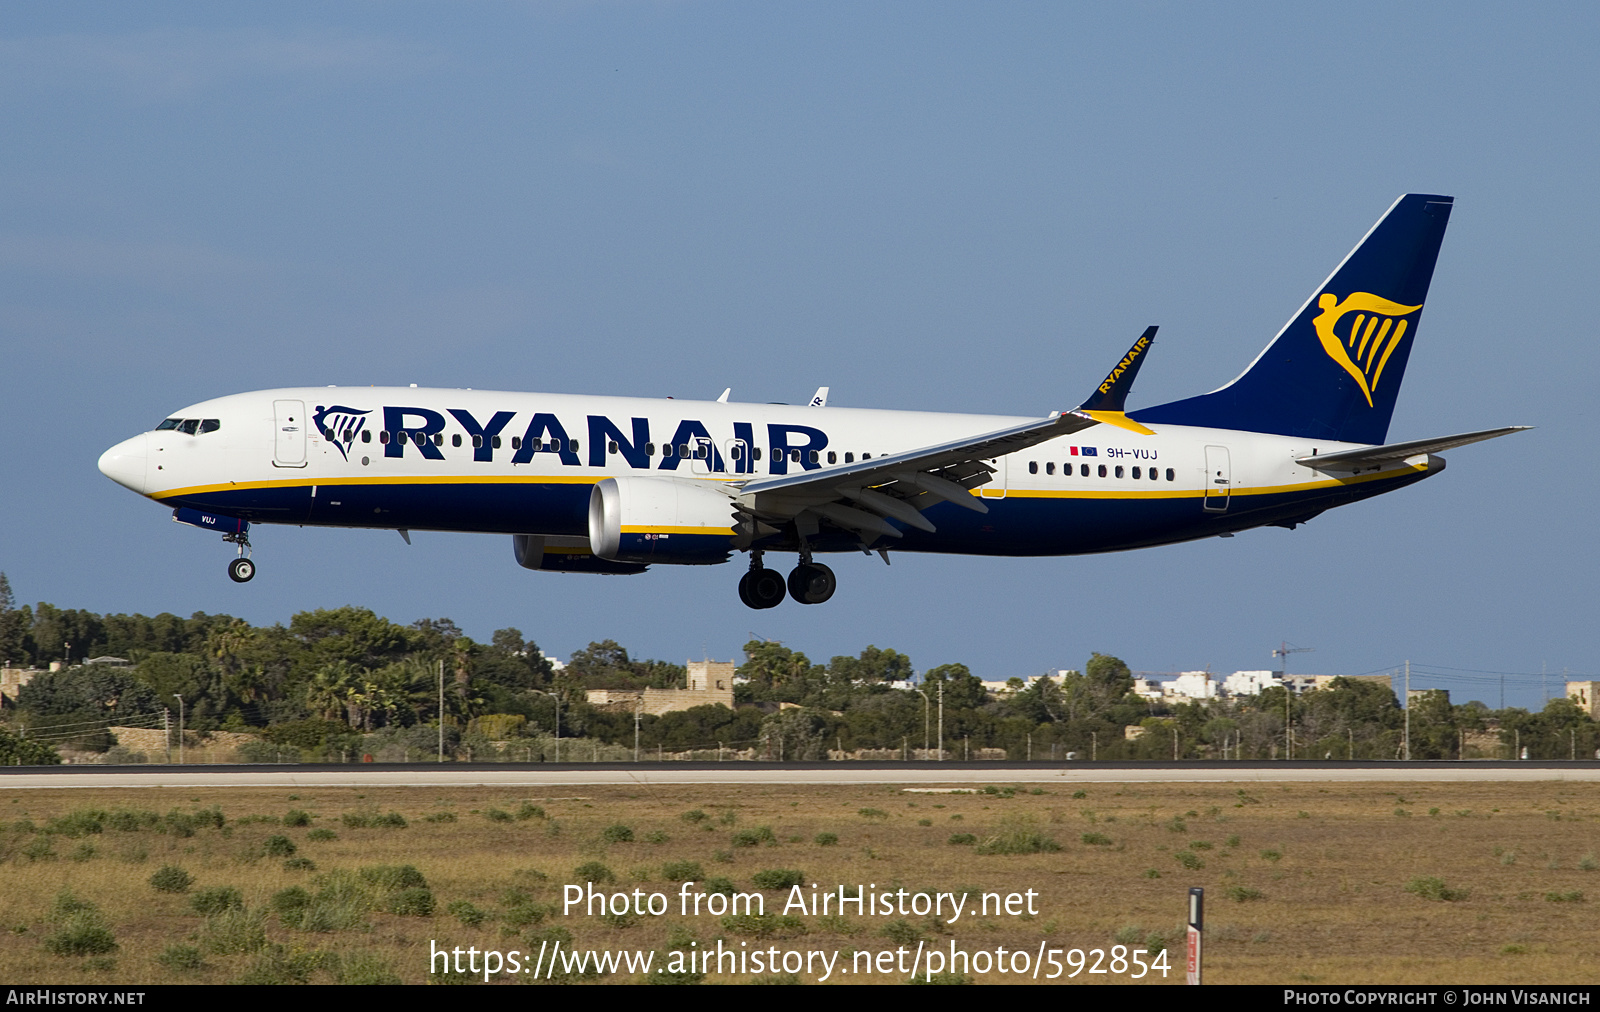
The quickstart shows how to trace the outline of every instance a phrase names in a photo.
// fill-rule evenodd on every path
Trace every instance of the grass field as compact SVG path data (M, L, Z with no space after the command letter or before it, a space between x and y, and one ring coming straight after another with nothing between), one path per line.
M1188 886L1207 888L1206 980L1219 983L1594 983L1600 980L1600 787L1553 782L1536 785L1091 786L1083 790L996 786L980 793L920 793L892 787L600 787L543 796L488 789L17 791L0 797L0 978L27 983L429 982L430 946L533 951L559 940L565 948L683 951L709 946L839 951L846 967L853 952L926 947L1022 951L1171 947L1166 983L1182 983L1181 928ZM964 916L952 923L927 916L780 915L794 871L808 896L812 885L973 894ZM663 892L672 902L667 916L563 916L562 887L611 874L607 892ZM766 883L767 918L678 917L679 878L752 892ZM973 914L980 894L1037 892L1037 915ZM817 973L708 974L705 983L812 981ZM846 983L904 983L907 972L831 977ZM629 982L640 974L569 974L573 981ZM955 976L987 984L1030 979L970 971ZM1127 976L1081 973L1075 982L1121 982Z

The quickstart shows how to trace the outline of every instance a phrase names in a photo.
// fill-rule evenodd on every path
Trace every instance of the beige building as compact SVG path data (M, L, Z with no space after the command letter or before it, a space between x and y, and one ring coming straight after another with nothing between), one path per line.
M1567 681L1566 686L1566 695L1576 703L1580 709L1593 719L1600 720L1600 682L1590 681Z
M698 706L719 704L733 709L733 682L736 666L734 662L687 661L687 689L600 689L587 691L588 702L593 706L630 713L637 711L653 715L689 709Z
M0 705L7 705L15 702L20 688L28 684L38 675L44 672L40 669L32 669L5 667L0 669L0 696L4 696L6 701Z

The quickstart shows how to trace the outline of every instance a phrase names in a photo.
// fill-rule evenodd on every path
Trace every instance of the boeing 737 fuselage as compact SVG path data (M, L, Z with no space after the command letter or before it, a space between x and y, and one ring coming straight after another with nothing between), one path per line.
M905 551L1014 556L1074 555L1168 544L1269 525L1291 528L1330 508L1406 486L1443 469L1442 450L1514 431L1507 428L1394 444L1383 443L1452 203L1448 197L1409 194L1398 201L1241 377L1210 394L1125 414L1125 399L1155 335L1150 327L1080 407L1033 418L821 407L416 388L316 387L238 394L195 404L104 453L99 468L116 482L174 509L174 520L221 532L239 550L228 571L238 583L255 575L248 534L250 524L421 530L511 534L517 562L530 569L572 573L638 574L653 564L718 564L742 551L750 560L738 592L751 608L829 600L835 574L814 557L823 553ZM794 552L799 560L786 580L762 561L769 552Z

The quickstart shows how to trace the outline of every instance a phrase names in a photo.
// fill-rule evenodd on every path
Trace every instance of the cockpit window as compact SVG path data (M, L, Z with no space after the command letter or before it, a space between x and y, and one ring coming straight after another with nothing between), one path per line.
M196 434L199 424L199 419L188 419L183 421L179 427L179 430L187 434L193 435Z
M178 428L182 423L182 419L172 418L167 418L157 426L155 431L173 430Z
M220 429L220 419L204 419L201 423L199 431L202 434L213 432Z

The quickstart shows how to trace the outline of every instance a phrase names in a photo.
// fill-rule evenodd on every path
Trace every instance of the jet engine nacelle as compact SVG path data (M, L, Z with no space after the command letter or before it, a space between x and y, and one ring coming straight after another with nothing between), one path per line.
M615 562L598 558L592 553L587 539L576 537L551 537L536 535L512 535L516 560L521 567L538 571L611 575L633 575L647 571L644 565Z
M717 564L727 561L732 550L734 504L728 495L705 482L673 478L622 476L598 481L591 494L588 525L591 550L602 559L620 563Z

